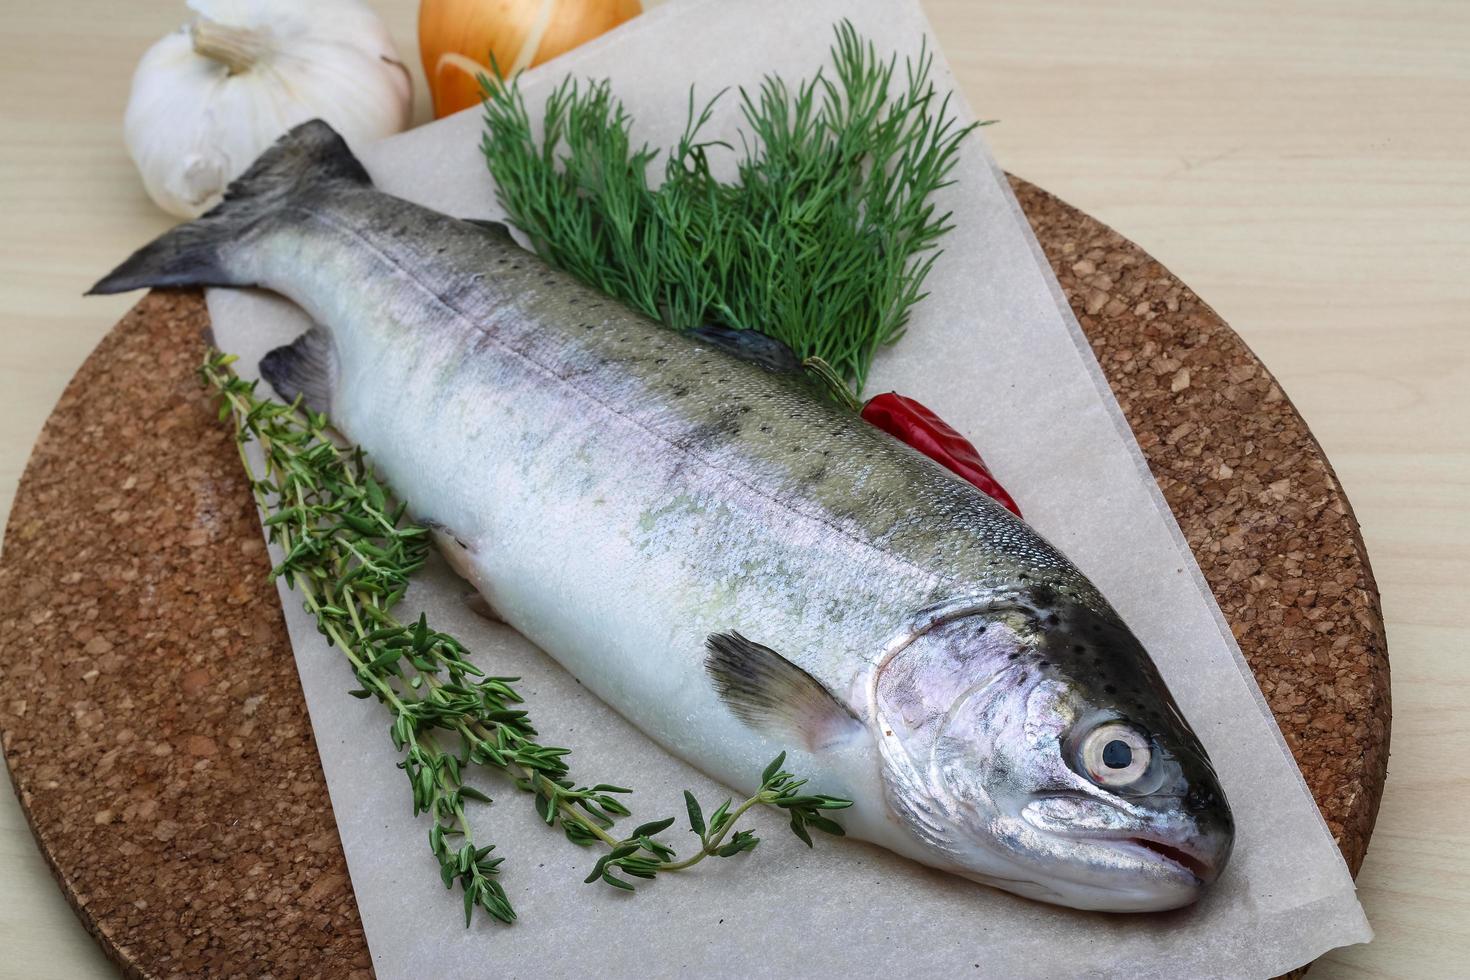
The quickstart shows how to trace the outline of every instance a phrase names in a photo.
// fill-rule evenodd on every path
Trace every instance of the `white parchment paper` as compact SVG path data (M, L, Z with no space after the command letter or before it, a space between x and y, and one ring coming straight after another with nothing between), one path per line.
M507 855L503 880L522 920L510 929L484 920L464 929L457 895L444 892L427 848L428 819L414 819L381 707L345 696L353 680L289 593L282 594L290 633L360 910L379 977L502 977L846 974L856 976L1270 976L1306 962L1330 948L1371 938L1349 874L1110 392L979 132L966 141L955 184L941 195L956 222L906 338L878 362L869 391L896 389L924 400L974 441L1034 524L1093 578L1148 647L1217 765L1239 826L1235 853L1223 878L1196 907L1164 915L1110 916L1050 908L938 873L859 842L822 840L809 852L772 816L755 820L764 842L755 853L656 882L632 896L580 883L595 857L538 824L526 799L503 787L487 786L498 802L473 814L479 833ZM637 120L636 137L666 147L682 132L691 79L702 98L773 72L795 82L825 63L835 21L845 16L883 48L912 55L931 30L915 0L677 0L523 78L533 117L548 88L566 73L610 78ZM492 673L518 675L538 725L550 743L575 746L574 776L635 786L634 808L641 820L682 813L682 789L717 802L726 791L646 739L525 640L464 610L464 584L439 567L420 579L405 603L427 610L436 627L462 637ZM470 111L359 151L380 188L465 218L501 216L481 155L479 112ZM217 341L251 374L258 356L306 327L292 304L261 293L213 290L208 298ZM708 132L739 145L737 103L727 96ZM941 88L954 85L941 53L935 71ZM957 92L957 111L973 118Z

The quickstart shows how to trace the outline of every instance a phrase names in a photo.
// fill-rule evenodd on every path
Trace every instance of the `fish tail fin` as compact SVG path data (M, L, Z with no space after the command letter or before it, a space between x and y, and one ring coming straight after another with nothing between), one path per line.
M370 186L370 177L339 134L322 120L310 120L288 131L228 187L220 204L193 221L178 226L137 251L89 290L88 295L118 293L146 287L223 286L255 285L237 270L230 270L224 248L298 194L333 182Z

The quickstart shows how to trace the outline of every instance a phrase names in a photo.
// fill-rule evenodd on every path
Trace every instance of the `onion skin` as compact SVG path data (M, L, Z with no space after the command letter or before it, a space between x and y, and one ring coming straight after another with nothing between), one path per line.
M421 55L436 119L481 103L480 71L489 74L491 54L505 75L543 63L631 19L642 11L641 0L422 0L418 29Z

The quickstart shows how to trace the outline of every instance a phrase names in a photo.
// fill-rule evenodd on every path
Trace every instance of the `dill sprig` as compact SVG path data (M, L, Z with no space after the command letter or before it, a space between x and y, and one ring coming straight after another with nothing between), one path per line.
M606 847L589 879L631 891L633 885L613 872L644 879L689 868L710 856L729 857L757 846L758 837L733 827L741 815L759 804L787 811L793 832L811 847L810 827L839 836L843 829L822 812L850 806L850 800L799 793L804 783L782 769L784 752L764 771L758 792L734 808L727 799L707 823L693 795L684 793L691 830L699 836L701 850L685 860L656 836L674 823L672 818L641 825L624 838L610 830L629 811L619 798L632 790L611 784L578 786L568 777L568 749L541 744L511 677L488 676L467 659L465 647L452 636L432 629L424 615L406 624L392 611L429 555L429 529L405 520L406 510L374 476L361 448L341 446L329 436L326 416L263 397L230 367L236 357L211 350L200 368L201 377L220 397L220 420L232 422L240 457L270 537L285 556L271 573L289 581L322 633L347 660L360 686L349 693L381 702L390 712L389 734L411 788L414 814L430 814L429 845L446 888L461 887L467 927L476 907L507 924L516 914L498 878L504 857L493 856L494 844L478 845L465 809L469 802L490 803L490 797L465 781L475 769L498 771L533 799L538 815L576 844ZM253 441L260 447L265 469L258 472L245 448Z
M820 357L860 393L878 349L899 339L938 255L937 242L950 227L950 212L939 213L930 197L947 184L962 140L977 124L959 126L930 79L934 55L925 47L899 71L896 55L884 61L846 20L836 27L830 75L825 69L793 88L769 75L754 92L737 92L746 126L734 181L716 179L710 161L718 151L735 152L729 144L700 137L721 93L699 110L691 87L685 133L667 155L661 186L650 187L648 171L658 152L632 143L632 119L607 82L566 79L547 98L539 142L517 81L482 77L486 95L483 152L510 221L526 233L541 257L677 330L710 323L761 331L789 345L802 359Z

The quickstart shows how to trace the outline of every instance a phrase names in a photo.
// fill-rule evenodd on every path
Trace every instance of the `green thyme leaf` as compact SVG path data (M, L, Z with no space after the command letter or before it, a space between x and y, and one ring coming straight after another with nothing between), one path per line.
M701 808L696 799L691 792L685 790L684 795L688 817L691 829L694 833L703 836L706 830L706 826Z

